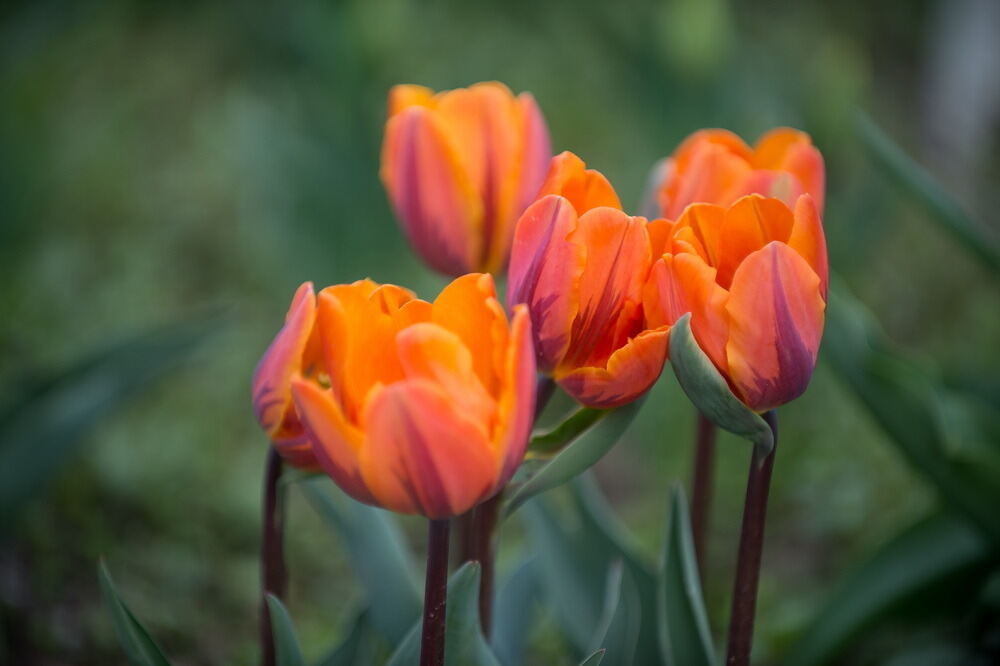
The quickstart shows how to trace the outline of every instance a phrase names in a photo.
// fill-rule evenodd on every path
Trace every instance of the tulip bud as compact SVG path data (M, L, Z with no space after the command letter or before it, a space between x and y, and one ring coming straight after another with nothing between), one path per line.
M404 513L444 518L460 514L495 494L510 479L523 457L534 416L535 364L527 309L516 308L509 325L489 275L471 274L454 280L432 304L415 298L410 291L391 285L379 285L369 280L326 288L313 300L311 288L300 288L287 323L263 361L258 375L277 378L260 384L290 389L294 402L274 406L268 397L277 391L259 392L258 413L276 432L278 415L296 426L295 434L304 435L319 465L345 492L360 501ZM284 362L286 358L302 358L301 349L309 349L309 365ZM304 331L310 318L315 322L307 345Z
M667 351L667 325L649 331L643 322L642 289L652 260L650 235L645 218L625 215L611 184L598 172L585 169L584 162L569 152L555 157L539 200L530 206L517 224L511 258L508 305L527 304L532 316L538 365L583 405L600 408L616 407L636 399L651 387L661 372Z
M534 98L526 92L515 98L507 87L498 83L479 83L470 87L435 94L425 87L406 85L394 86L389 96L389 113L382 153L381 177L394 209L415 251L433 268L447 275L459 275L472 271L499 272L506 264L516 219L534 199L552 157L547 126Z

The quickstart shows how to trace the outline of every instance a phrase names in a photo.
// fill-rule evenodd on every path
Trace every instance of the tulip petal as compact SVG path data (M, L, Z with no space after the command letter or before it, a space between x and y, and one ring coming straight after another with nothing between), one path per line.
M777 128L763 135L755 147L754 166L759 169L788 172L798 180L801 192L811 194L818 209L822 212L825 188L825 168L822 156L814 146L808 134L789 128ZM781 197L791 207L797 196L790 198ZM765 190L754 190L765 194Z
M504 355L507 344L507 323L505 314L497 298L493 278L488 274L471 273L457 278L444 288L434 302L432 318L433 322L456 334L471 354L473 366L483 386L493 395L497 395L499 378L503 376Z
M718 265L720 250L720 238L726 217L726 209L721 206L702 203L689 205L677 222L677 230L690 229L690 233L697 241L697 246L701 249L698 253L709 265Z
M534 328L534 343L539 368L546 372L551 371L563 358L570 342L570 326L578 311L577 286L583 270L585 255L583 247L567 241L577 224L577 215L569 201L562 197L549 195L531 205L522 216L516 229L509 268L508 307L523 303L528 306Z
M810 195L806 194L799 198L795 205L794 222L788 241L788 245L799 253L809 264L820 278L821 282L820 292L825 301L827 296L828 278L829 273L825 235L818 207Z
M727 205L737 196L742 194L743 184L751 173L751 168L745 157L733 153L729 146L712 143L704 146L690 156L690 163L686 171L681 173L679 163L675 166L679 175L672 178L661 199L665 205L663 213L666 218L676 219L689 204L703 202Z
M393 86L389 93L388 104L388 116L391 117L407 108L414 106L420 106L431 107L435 106L434 93L431 89L423 86L410 84L402 84Z
M541 186L545 180L552 156L552 151L549 133L545 120L533 96L529 93L522 93L517 99L522 120L522 149L520 182L516 210L518 215L526 209L537 197Z
M496 410L496 403L484 387L473 368L472 354L457 335L434 323L418 323L399 332L396 341L399 358L407 378L412 379L422 378L433 382L443 390L462 413L471 417L476 423L481 425L483 437L488 437L487 427L493 422Z
M552 194L562 196L570 202L579 216L593 208L605 206L621 210L621 203L615 191L607 179L598 170L586 169L585 162L571 152L565 151L552 158L547 177L538 194L539 198Z
M503 466L497 486L503 486L515 472L524 457L534 420L536 393L536 362L532 341L531 322L526 305L519 305L514 307L510 330L510 340L506 353L503 389L499 399L497 425L495 440L498 454L503 461Z
M297 290L287 314L284 326L271 343L257 367L252 378L253 406L258 422L273 441L301 440L303 430L294 415L290 390L293 377L304 370L303 363L313 332L316 315L316 302L312 283L305 282Z
M556 378L564 390L583 405L595 408L613 408L629 403L645 393L661 374L667 356L669 326L665 326L657 329L645 331L614 352L608 360L607 367L580 367Z
M375 393L366 410L367 437L360 454L361 468L364 481L381 506L401 513L419 513L433 519L450 517L466 511L495 491L499 464L480 428L462 413L439 387L428 381L416 379L388 385Z
M803 393L812 375L822 333L825 303L820 293L820 279L806 261L794 250L783 243L771 242L763 248L750 254L737 270L733 279L727 310L730 316L730 334L727 350L730 380L746 404L756 411L765 411L790 401Z
M590 365L603 367L611 354L623 340L614 335L623 328L618 325L620 320L639 313L626 307L626 303L640 304L642 296L642 286L647 276L651 258L651 249L645 219L631 217L619 210L606 207L593 208L580 217L570 240L586 250L586 262L578 287L579 301L578 312L572 323L570 350L560 367L571 368Z
M357 456L363 442L363 433L348 422L331 392L310 381L296 380L292 385L294 400L312 444L312 450L321 467L346 492L357 500L368 503L374 503L374 499L362 479Z
M730 295L715 282L716 271L697 255L689 254L671 255L667 254L655 263L644 288L643 303L647 322L651 327L671 326L686 313L692 313L691 328L699 345L721 372L727 370L726 345L728 338L728 315L725 307Z
M462 274L477 264L484 247L480 231L483 224L483 204L452 142L431 110L420 106L411 106L392 117L387 124L383 148L381 176L395 210L414 249L434 268L447 274Z
M793 226L793 214L790 208L779 199L763 197L759 195L750 195L741 198L726 211L719 238L718 283L725 288L729 288L736 270L748 255L762 248L772 241L787 242Z

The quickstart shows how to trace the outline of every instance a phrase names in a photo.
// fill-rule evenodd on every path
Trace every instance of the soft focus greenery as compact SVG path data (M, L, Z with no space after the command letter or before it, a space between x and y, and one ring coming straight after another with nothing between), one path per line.
M696 128L721 125L752 139L776 124L810 131L828 161L827 225L832 269L872 312L896 349L959 386L980 386L995 424L1000 354L998 275L883 168L857 135L856 109L863 109L902 146L995 238L999 144L996 106L983 126L941 125L935 107L989 102L947 97L932 73L948 52L938 29L956 13L991 10L988 2L743 2L723 0L663 2L332 0L282 3L19 2L0 10L0 344L0 413L14 410L47 383L114 343L179 322L218 321L181 367L127 394L132 398L88 428L78 448L17 508L0 506L0 663L101 664L122 662L112 623L102 608L95 564L103 555L120 593L176 664L254 663L257 649L259 496L266 442L250 411L249 378L299 282L330 284L365 277L403 284L430 298L444 284L407 250L377 178L385 95L392 83L413 82L446 89L492 78L534 93L546 115L556 150L572 149L610 178L626 203L639 201L650 166ZM899 451L841 376L822 360L807 394L783 410L760 597L756 653L761 663L777 663L844 573L936 505L935 490ZM687 480L695 415L668 370L621 441L596 467L596 478L651 563L659 556L671 482ZM288 507L289 609L308 659L318 659L355 620L362 594L345 547L294 487ZM726 434L721 439L705 595L713 636L724 634L749 445ZM925 624L882 631L855 645L853 663L876 662L934 629ZM556 663L564 647L550 616L531 635L534 664ZM502 534L501 578L516 566L529 518L516 513ZM419 521L403 520L415 554L423 548ZM945 407L938 417L959 447L965 441ZM975 160L948 131L984 147ZM982 596L999 607L996 578ZM68 398L54 407L69 413L80 406ZM39 433L60 413L38 418ZM976 57L961 72L975 80ZM969 37L968 54L984 46ZM39 458L55 456L38 443Z

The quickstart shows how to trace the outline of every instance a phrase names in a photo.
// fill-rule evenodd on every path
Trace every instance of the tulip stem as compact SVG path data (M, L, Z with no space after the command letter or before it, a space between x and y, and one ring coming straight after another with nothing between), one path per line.
M694 456L691 495L691 516L693 543L700 577L704 582L707 557L706 544L712 494L716 431L715 425L698 411L698 419L695 451Z
M478 506L475 515L475 527L473 533L475 542L473 559L477 559L480 563L482 568L479 599L480 622L484 636L489 639L491 630L492 608L495 564L497 518L503 492L501 491Z
M283 466L283 461L275 449L269 446L265 470L263 493L263 523L261 547L262 581L260 624L259 628L262 659L263 666L274 666L276 659L274 638L272 634L270 613L266 601L266 595L271 594L280 599L284 597L287 579L283 546L283 499L279 484Z
M420 661L420 666L440 666L444 665L445 649L446 609L449 539L449 519L431 519L429 521L427 561Z
M555 381L550 377L546 375L541 375L537 381L536 388L536 396L534 420L536 423L544 410L552 396L555 389Z
M731 613L726 664L730 666L748 666L751 653L755 609L763 545L765 519L770 482L778 440L776 413L772 410L763 415L773 434L774 447L763 457L755 446L751 459L739 547Z

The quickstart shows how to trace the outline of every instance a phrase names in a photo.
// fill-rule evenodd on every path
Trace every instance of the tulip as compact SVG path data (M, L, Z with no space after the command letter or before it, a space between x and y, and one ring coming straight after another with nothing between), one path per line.
M527 92L515 97L505 85L492 82L435 94L422 86L398 85L391 90L380 174L395 212L416 252L433 268L452 277L472 271L498 272L506 265L515 223L522 212L533 201L545 175L552 152L546 123L533 97Z
M580 158L568 152L555 157L538 199L525 211L517 225L511 257L508 305L527 304L531 313L538 367L553 377L576 400L589 407L610 408L630 402L648 390L662 371L667 351L669 326L648 330L643 322L642 289L652 263L651 230L645 218L624 214L615 191L601 173L586 169Z
M800 195L792 211L782 200L755 195L742 197L729 207L707 204L692 204L664 235L663 255L655 262L642 294L646 318L651 326L670 326L687 313L691 313L690 325L695 341L729 385L734 395L754 412L765 412L802 395L812 375L823 328L828 276L825 240L818 207L810 194Z
M454 280L432 304L415 298L409 290L368 280L325 288L314 299L310 284L303 285L297 294L288 323L261 366L289 368L294 409L288 418L303 429L321 468L349 495L360 501L399 512L441 519L462 513L495 494L510 479L523 457L533 419L535 388L535 363L527 308L516 308L509 324L488 274L470 274ZM298 365L271 361L271 354L309 359ZM315 334L303 334L308 319L313 319ZM279 412L265 401L264 413Z
M317 370L320 352L318 335L315 330L316 306L312 283L304 283L296 292L286 317L284 326L274 339L258 365L252 379L253 407L257 420L282 458L292 465L301 468L317 468L317 463L304 429L294 408L291 392L292 378L301 375L309 375Z
M661 215L675 221L687 206L694 203L707 203L728 207L741 197L753 193L779 198L789 206L794 206L800 195L807 193L811 195L819 212L823 210L825 170L822 156L812 143L808 134L789 128L777 128L764 135L752 149L736 135L726 130L701 130L689 136L663 166L657 193Z

